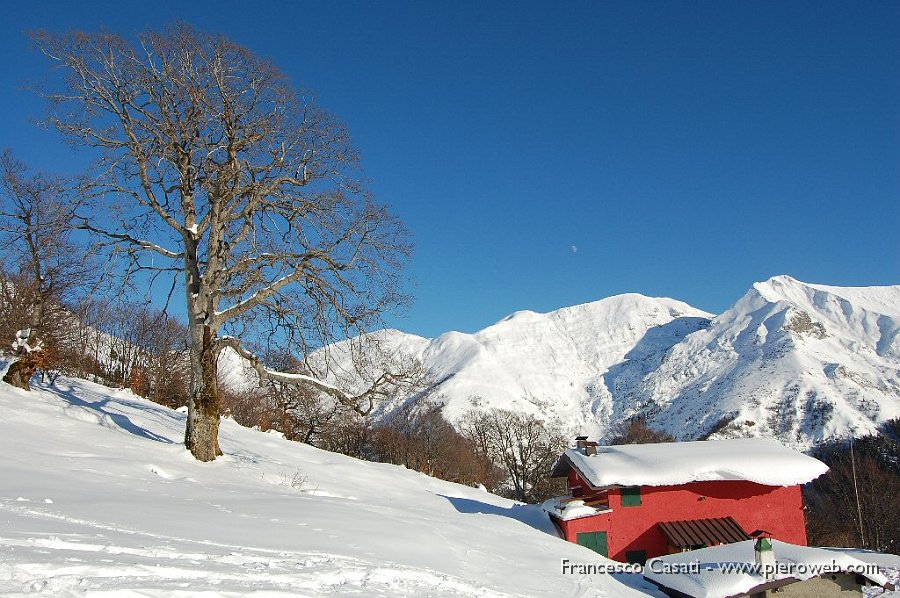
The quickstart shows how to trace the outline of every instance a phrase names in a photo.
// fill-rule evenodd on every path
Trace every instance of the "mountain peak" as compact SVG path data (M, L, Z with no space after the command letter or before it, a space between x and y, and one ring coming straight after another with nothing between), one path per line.
M752 290L767 301L774 303L785 301L811 311L841 312L862 310L894 317L900 317L900 285L872 286L837 286L803 282L787 275L779 275L762 282L754 283Z
M794 298L807 293L814 286L785 274L772 277L764 281L754 283L751 287L764 298L769 301L775 302L785 300L791 301Z
M639 314L667 313L671 317L678 317L686 315L712 318L713 314L701 310L681 301L666 297L654 297L636 293L623 293L585 303L560 308L547 312L539 312L524 310L513 312L485 330L497 325L511 322L522 323L533 323L553 319L573 320L573 318L596 319L607 321L630 317Z
M445 413L452 421L472 406L469 397L483 397L482 405L522 410L544 417L554 418L592 434L609 437L618 421L642 414L654 425L685 441L709 435L720 438L751 436L773 437L800 450L834 438L874 432L883 421L900 416L900 317L894 316L900 304L900 286L870 287L837 287L807 283L785 274L757 283L723 314L715 317L678 300L627 293L546 313L522 311L454 343L445 342L429 353L427 366L441 382L439 390L447 398Z

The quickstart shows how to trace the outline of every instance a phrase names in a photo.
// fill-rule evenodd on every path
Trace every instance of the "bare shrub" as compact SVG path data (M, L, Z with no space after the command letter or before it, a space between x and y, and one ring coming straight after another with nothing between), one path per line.
M616 435L610 442L610 444L618 445L623 444L641 444L673 442L676 440L670 435L661 431L655 430L649 426L645 417L641 416L637 416L629 419L619 426Z
M900 512L897 508L897 498L900 494L900 444L886 434L855 440L851 459L849 443L834 443L820 448L814 455L829 464L830 470L807 486L804 490L807 506L807 529L811 544L867 548L882 552L897 553L900 549Z

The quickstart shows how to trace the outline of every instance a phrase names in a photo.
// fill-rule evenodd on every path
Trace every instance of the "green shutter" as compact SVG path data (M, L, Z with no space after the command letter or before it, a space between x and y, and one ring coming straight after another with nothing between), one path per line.
M607 532L583 532L577 534L577 543L590 549L608 558L608 549Z
M632 507L641 506L641 500L640 487L634 486L636 487L625 487L621 488L622 507Z

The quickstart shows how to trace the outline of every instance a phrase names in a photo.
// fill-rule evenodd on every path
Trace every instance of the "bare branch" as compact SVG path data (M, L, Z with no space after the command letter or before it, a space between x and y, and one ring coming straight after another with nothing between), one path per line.
M361 415L368 415L374 407L378 398L386 396L386 389L390 387L395 388L409 383L409 375L400 375L388 372L382 374L364 391L357 395L352 395L338 387L323 381L316 377L304 374L280 372L266 368L261 359L257 356L243 347L238 339L231 337L219 337L218 342L219 352L228 347L245 360L253 369L259 377L260 381L276 381L293 385L309 387L332 397L343 405L352 409ZM367 406L360 407L361 403Z
M78 228L118 241L124 242L142 249L153 251L168 258L179 259L184 257L184 253L171 251L155 243L145 240L135 238L128 234L124 233L117 233L109 231L91 225L84 219L78 224Z

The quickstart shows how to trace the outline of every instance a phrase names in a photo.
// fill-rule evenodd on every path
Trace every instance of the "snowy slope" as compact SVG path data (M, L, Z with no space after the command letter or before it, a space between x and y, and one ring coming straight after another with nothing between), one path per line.
M754 436L774 437L797 448L808 448L823 441L852 434L872 433L885 420L900 417L900 286L847 288L808 284L783 275L755 285L733 307L714 319L708 328L691 335L670 349L658 367L640 376L629 376L617 398L628 409L654 414L651 422L682 439L719 429L713 437Z
M626 596L639 594L608 576L580 577L560 574L560 558L581 562L604 562L601 556L552 536L550 523L540 511L473 489L433 479L396 466L366 463L223 422L220 441L226 456L209 465L194 461L181 445L184 415L138 398L84 381L60 378L56 386L27 393L0 383L0 437L4 453L0 465L0 595L9 596L39 593L57 596L309 596Z

